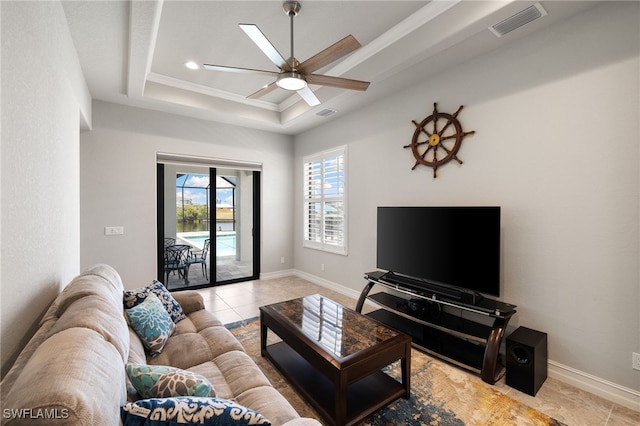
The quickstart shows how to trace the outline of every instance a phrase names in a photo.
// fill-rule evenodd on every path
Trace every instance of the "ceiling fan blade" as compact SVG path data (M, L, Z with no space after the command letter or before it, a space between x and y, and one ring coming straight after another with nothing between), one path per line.
M312 84L345 89L365 91L371 83L369 82L338 77L335 77L323 75L312 74L310 75L306 75L305 77L308 84Z
M272 76L277 77L280 73L273 71L269 71L244 68L226 66L207 64L203 64L203 68L213 71L218 71L239 73L254 74L259 74Z
M288 72L291 68L287 62L257 26L253 24L239 24L240 27L262 51L277 67Z
M309 106L315 106L320 104L321 103L312 90L307 86L304 87L304 88L297 91L298 94L306 101Z
M351 35L346 36L346 37L306 60L297 67L298 71L304 74L309 74L335 61L361 47L361 44Z
M275 81L263 87L257 91L247 97L247 98L254 99L261 97L269 93L278 88L278 87Z

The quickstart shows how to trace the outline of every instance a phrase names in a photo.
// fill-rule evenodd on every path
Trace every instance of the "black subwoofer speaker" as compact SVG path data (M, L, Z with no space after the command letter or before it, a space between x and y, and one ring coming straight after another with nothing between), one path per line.
M548 367L547 334L524 327L520 327L506 338L506 384L522 392L535 396L547 377Z

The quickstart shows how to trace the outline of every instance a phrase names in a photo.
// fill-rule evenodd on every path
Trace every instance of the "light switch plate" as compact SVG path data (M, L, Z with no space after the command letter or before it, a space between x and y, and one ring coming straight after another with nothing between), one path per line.
M124 233L124 227L120 226L109 226L104 228L104 233L106 236L123 235Z

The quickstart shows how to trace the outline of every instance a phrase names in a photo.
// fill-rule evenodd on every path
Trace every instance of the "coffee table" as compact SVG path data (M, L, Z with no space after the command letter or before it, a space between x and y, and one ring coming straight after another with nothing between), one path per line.
M317 410L331 425L352 425L371 415L400 397L410 398L410 372L411 340L409 336L320 295L313 295L260 307L261 335L261 352ZM380 370L397 360L401 361L401 383ZM282 340L267 345L268 329Z

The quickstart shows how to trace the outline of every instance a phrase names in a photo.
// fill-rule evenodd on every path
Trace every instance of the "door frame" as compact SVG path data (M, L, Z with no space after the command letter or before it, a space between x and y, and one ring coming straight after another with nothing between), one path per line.
M253 187L252 246L253 257L252 266L252 275L234 279L217 282L216 278L217 266L215 261L216 257L216 246L214 238L210 248L209 275L209 283L174 289L169 291L204 288L259 279L260 275L261 246L260 242L261 230L261 170L252 169ZM164 240L165 218L164 210L165 204L164 163L159 160L156 168L156 204L157 226L156 231L157 237L156 262L157 266L156 275L158 281L163 282L164 276ZM209 223L213 225L209 227L211 237L215 238L216 209L212 207L209 211ZM210 181L215 183L209 187L215 191L216 171L218 167L214 167L216 161L212 159L209 168ZM222 168L234 168L225 163ZM202 162L190 165L197 166L203 166ZM215 192L212 197L210 193L210 199L215 201ZM189 161L184 161L183 165L189 165Z

